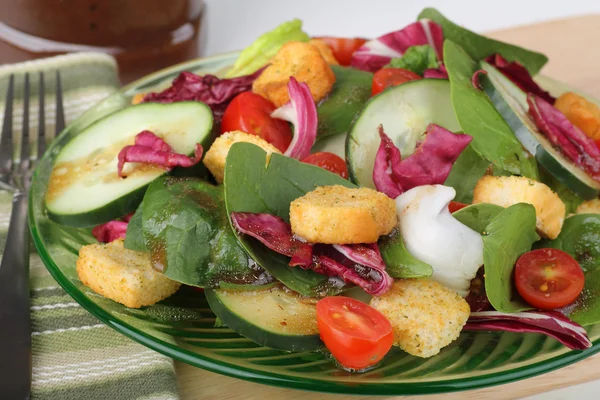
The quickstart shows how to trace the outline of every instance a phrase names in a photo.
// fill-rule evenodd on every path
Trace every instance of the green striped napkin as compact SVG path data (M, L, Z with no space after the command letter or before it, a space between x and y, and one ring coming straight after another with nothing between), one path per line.
M32 399L59 400L82 399L91 400L178 399L173 361L123 336L101 322L78 305L57 283L50 275L33 249L30 260L31 313L33 358ZM67 123L97 102L117 90L119 86L116 63L113 58L102 54L80 53L17 64L0 66L0 110L4 110L4 99L10 74L15 74L15 89L14 128L20 130L22 121L23 74L29 71L32 91L36 92L39 71L44 71L46 84L46 130L53 135L54 117L55 70L61 71L64 104ZM11 210L11 194L0 190L0 256L4 247ZM37 116L38 100L35 94L31 100L30 117L31 133L36 132L38 124Z

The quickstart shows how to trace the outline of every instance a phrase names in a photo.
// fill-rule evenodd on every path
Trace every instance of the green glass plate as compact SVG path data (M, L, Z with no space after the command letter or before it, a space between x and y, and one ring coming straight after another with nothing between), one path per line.
M63 146L86 126L99 118L129 105L134 94L166 87L179 72L185 70L206 73L217 73L232 64L238 53L187 62L156 73L131 84L94 107L73 123L57 138L40 162L35 174L31 191L29 220L35 245L41 258L58 283L79 303L92 314L116 330L148 347L180 361L215 372L264 384L335 393L395 395L437 393L477 388L509 382L541 374L586 358L600 350L600 325L589 327L588 332L595 346L585 351L570 351L554 340L537 334L466 332L455 342L430 359L419 359L397 350L392 351L375 370L361 374L353 374L340 370L323 354L310 352L290 353L260 346L229 329L214 327L215 318L201 293L185 288L167 300L153 306L137 310L127 308L92 292L79 281L75 268L78 251L82 245L95 242L89 230L72 228L55 224L46 217L43 202L53 161ZM556 83L544 82L556 87Z

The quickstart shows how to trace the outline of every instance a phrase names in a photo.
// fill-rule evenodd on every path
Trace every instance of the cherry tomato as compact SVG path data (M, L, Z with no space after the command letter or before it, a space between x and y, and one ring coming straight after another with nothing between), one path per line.
M382 68L374 74L372 84L372 94L373 96L381 92L388 87L396 86L409 81L422 79L422 77L411 71L400 68Z
M272 103L261 96L251 92L243 92L235 97L228 106L225 111L221 123L221 134L231 131L239 130L248 133L256 135L260 137L274 146L282 152L286 151L292 139L292 132L287 122L283 120L273 118L269 115L277 108Z
M600 140L596 140L595 142L599 149L600 149Z
M453 213L459 210L468 206L468 204L463 203L459 202L451 201L448 206L450 213Z
M302 162L318 166L329 171L339 175L343 178L348 179L348 172L346 164L344 160L340 157L335 154L328 152L316 152L318 153L310 154L309 156L302 160Z
M561 250L548 248L531 251L522 255L517 261L515 269L515 283L519 293L527 303L534 307L541 309L554 309L563 307L573 302L580 294L584 286L584 275L579 263L567 253Z
M324 343L341 365L348 368L363 369L379 362L391 348L394 338L391 323L383 314L366 304L351 298L339 296L322 298L317 304L317 322L320 336Z
M326 37L319 37L315 39L320 39L324 41L331 48L335 58L340 64L345 66L350 65L353 53L364 44L368 40L361 38L348 38Z

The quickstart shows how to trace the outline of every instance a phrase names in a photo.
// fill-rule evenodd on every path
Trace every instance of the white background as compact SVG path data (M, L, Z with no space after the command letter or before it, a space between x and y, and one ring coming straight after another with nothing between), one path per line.
M299 18L304 21L304 30L311 35L350 36L375 37L383 33L398 29L415 20L419 12L425 7L435 7L453 21L479 32L494 30L546 20L600 12L600 0L431 0L427 1L419 0L206 0L204 25L205 32L204 55L211 55L244 48L262 33L274 28L283 21ZM600 398L600 380L527 398L527 400L584 400ZM600 47L589 50L600 51Z

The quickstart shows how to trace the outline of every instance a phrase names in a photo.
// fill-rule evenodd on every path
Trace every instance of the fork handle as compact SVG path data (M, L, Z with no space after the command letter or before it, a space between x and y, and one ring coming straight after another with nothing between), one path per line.
M27 221L28 193L16 193L13 198L13 204L6 245L0 266L0 397L10 399L29 399L31 384L31 341L29 287L29 269L30 237Z

